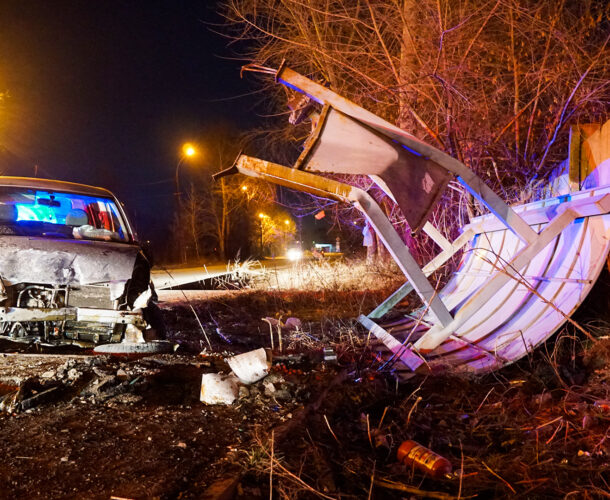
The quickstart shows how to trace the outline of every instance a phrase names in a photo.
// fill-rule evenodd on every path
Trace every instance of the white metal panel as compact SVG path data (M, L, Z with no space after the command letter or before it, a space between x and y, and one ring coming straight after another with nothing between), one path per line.
M591 202L600 199L610 191L610 186L599 189L577 193L572 198L568 197L529 204L528 210L538 211L551 209L549 220L562 213L565 206L585 206L583 212L590 215L575 219L525 263L519 274L505 283L491 295L475 313L469 314L448 338L431 351L423 355L427 365L434 371L447 366L473 372L487 371L499 368L528 354L561 327L587 296L605 264L610 248L610 214L607 209ZM488 283L490 277L522 250L525 244L511 232L490 226L491 231L474 236L457 272L439 294L455 318L459 319L462 306ZM406 319L382 327L401 340L408 336L415 323ZM410 336L409 344L422 337L423 324ZM535 232L542 233L548 223L532 225ZM469 228L482 227L480 219L473 221ZM411 316L417 317L424 312L423 308L412 312ZM516 212L523 212L522 207L517 207ZM540 220L538 215L529 221Z
M583 301L601 272L610 248L610 214L576 219L550 244L545 247L523 270L523 276L534 276L541 279L529 280L524 284L512 280L495 293L480 310L455 331L456 336L476 346L472 347L449 338L425 357L432 367L449 365L472 371L485 371L498 368L509 362L518 360L547 339L559 328ZM467 269L482 269L486 267L475 261L481 259L481 252L472 254L467 266L460 268L448 291L452 296L458 288L460 296L466 296L478 289L479 283L463 271ZM491 246L501 233L506 233L509 241L514 235L506 231L496 231L490 238ZM493 353L498 356L482 355L483 350ZM507 253L514 253L512 245ZM467 281L468 286L464 288L462 283ZM450 305L452 298L445 302Z

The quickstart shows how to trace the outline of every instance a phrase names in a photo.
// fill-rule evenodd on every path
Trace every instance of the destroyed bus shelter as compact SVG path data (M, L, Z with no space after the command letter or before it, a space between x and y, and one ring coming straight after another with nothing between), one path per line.
M287 187L354 205L362 212L406 277L408 281L367 316L360 316L359 322L379 339L388 365L403 378L417 370L431 370L448 365L467 371L478 372L493 370L519 359L548 338L565 322L587 295L603 268L610 246L610 162L607 144L609 124L598 131L596 171L572 193L514 207L509 206L464 164L330 90L286 67L274 70L254 68L274 75L278 82L307 96L308 108L319 105L321 112L313 114L314 127L293 169L241 154L232 168L219 173L216 177L236 173L257 177ZM400 208L413 231L423 230L443 250L422 269L375 200L364 190L310 172L368 175ZM448 182L454 178L491 213L469 221L455 241L450 242L427 220ZM390 324L376 322L413 290L422 298L423 307ZM459 268L442 291L436 291L427 278L461 249L465 251Z

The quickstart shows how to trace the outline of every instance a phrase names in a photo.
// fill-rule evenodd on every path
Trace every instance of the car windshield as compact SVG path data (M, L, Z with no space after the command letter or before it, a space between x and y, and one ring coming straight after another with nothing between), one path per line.
M130 238L129 232L114 200L110 198L90 196L74 193L36 189L0 186L0 235L35 236L53 238L81 239L128 242Z

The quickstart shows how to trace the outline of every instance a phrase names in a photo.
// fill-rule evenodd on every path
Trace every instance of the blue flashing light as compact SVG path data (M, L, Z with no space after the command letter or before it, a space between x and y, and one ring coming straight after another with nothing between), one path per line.
M57 220L55 214L49 207L37 205L25 204L16 204L17 212L17 221L33 221L46 222L56 224Z

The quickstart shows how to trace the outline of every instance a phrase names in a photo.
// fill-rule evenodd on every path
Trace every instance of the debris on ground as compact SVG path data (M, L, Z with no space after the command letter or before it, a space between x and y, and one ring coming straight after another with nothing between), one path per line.
M243 384L251 384L256 382L267 376L269 367L268 359L268 355L264 347L256 350L251 351L230 357L226 359L227 362L232 371Z
M218 302L192 302L206 329L219 328L231 338L231 345L213 335L213 350L202 353L201 330L194 319L188 328L170 324L170 341L181 340L177 353L146 356L92 355L82 350L65 354L18 352L11 343L0 356L0 424L4 455L0 483L15 497L30 497L43 490L46 498L87 497L93 490L102 498L117 497L204 498L215 491L236 499L281 498L400 498L421 497L448 498L557 497L573 491L575 495L601 495L608 490L610 458L609 422L610 342L601 328L594 350L570 331L515 365L491 375L471 377L449 373L436 377L419 376L402 385L380 370L368 333L343 317L329 319L327 310L312 312L313 302L303 301L307 307L300 312L292 301L289 308L303 318L301 329L284 333L282 353L277 344L270 360L268 326L259 330L261 313L273 318L278 305L275 294L265 303L249 296L250 309L245 308L243 297L231 292ZM419 461L446 459L452 466L452 474L437 474L399 459L397 452L406 440L426 448ZM208 404L200 402L203 378L233 381L232 403ZM246 385L238 379L228 361L253 356L267 375ZM349 302L327 294L325 305L330 309ZM183 304L165 305L169 319ZM238 323L226 311L243 310Z
M238 383L238 379L234 374L225 375L218 373L204 373L202 377L200 399L202 402L210 405L223 404L232 404L238 396L239 390Z

